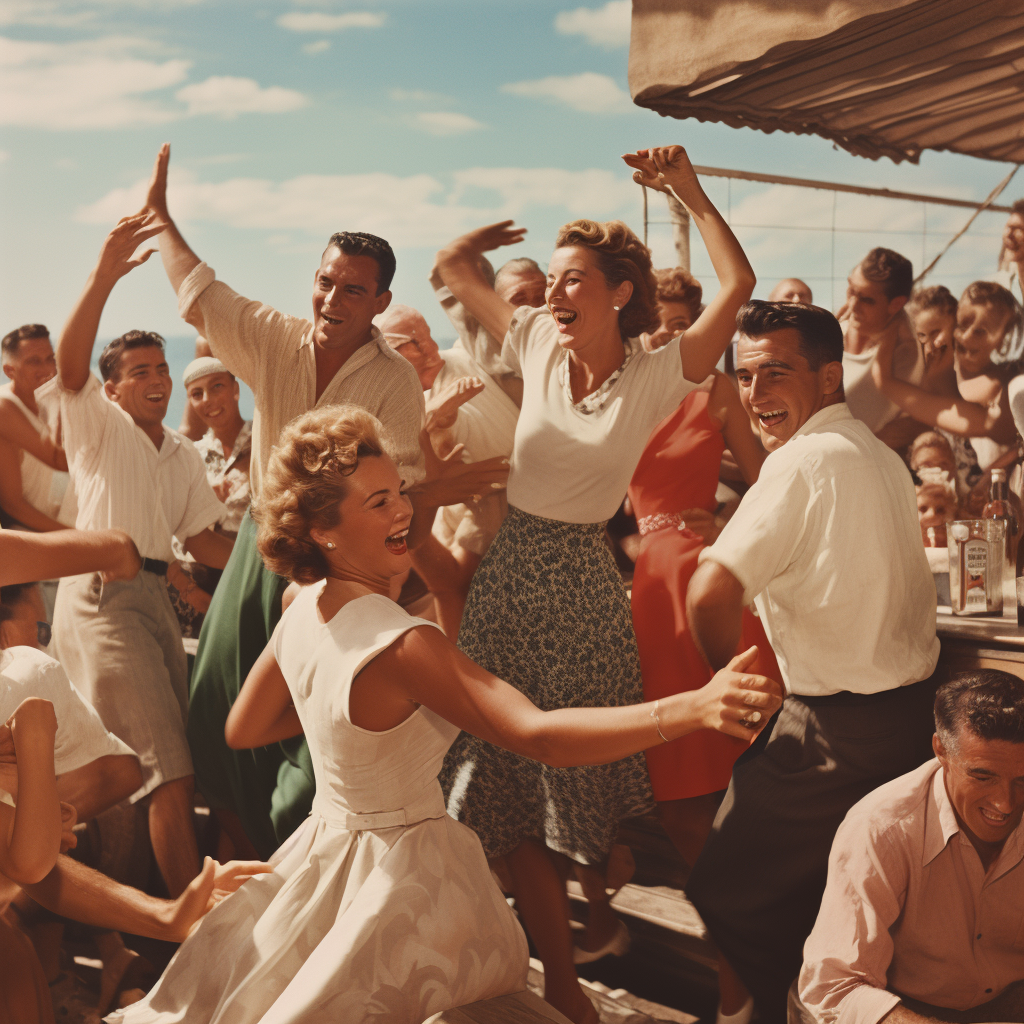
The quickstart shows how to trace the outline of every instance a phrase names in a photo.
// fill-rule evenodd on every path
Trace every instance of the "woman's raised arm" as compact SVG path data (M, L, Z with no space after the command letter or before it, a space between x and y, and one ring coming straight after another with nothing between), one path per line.
M642 150L623 156L623 160L635 170L633 177L638 184L671 194L686 206L704 241L720 284L719 291L695 322L680 338L680 350L685 377L692 382L700 383L713 371L735 331L737 310L750 298L756 283L756 277L735 235L704 192L683 146L668 146Z

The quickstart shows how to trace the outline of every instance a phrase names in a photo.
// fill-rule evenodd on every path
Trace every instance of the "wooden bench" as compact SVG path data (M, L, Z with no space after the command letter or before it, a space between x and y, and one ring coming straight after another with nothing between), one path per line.
M533 992L526 990L521 992L476 1002L433 1015L423 1024L553 1024L572 1024L566 1018Z

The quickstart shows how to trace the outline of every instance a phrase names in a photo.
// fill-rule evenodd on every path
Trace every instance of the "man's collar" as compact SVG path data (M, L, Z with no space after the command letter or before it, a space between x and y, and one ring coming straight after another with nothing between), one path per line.
M960 827L946 791L944 770L936 757L934 761L935 768L926 805L926 831L922 857L922 866L927 866L946 846L951 838L960 832Z
M791 436L790 441L796 437L825 431L833 424L841 421L854 419L846 402L840 402L825 407L814 414Z

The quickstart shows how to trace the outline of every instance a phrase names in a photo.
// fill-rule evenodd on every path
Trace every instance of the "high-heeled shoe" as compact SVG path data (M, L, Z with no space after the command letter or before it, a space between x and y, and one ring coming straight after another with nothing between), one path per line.
M577 964L590 963L609 955L621 956L627 952L631 941L628 929L623 922L619 921L616 929L611 938L597 950L591 951L585 950L578 946L574 946L573 953L573 962Z

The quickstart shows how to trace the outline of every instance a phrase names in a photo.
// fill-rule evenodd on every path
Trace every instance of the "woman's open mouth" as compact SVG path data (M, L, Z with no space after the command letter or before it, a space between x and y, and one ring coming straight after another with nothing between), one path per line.
M407 545L406 540L409 530L407 527L387 537L384 542L386 547L392 554L401 555L407 553Z
M566 328L576 320L578 314L574 311L557 307L550 307L550 311L560 330Z

